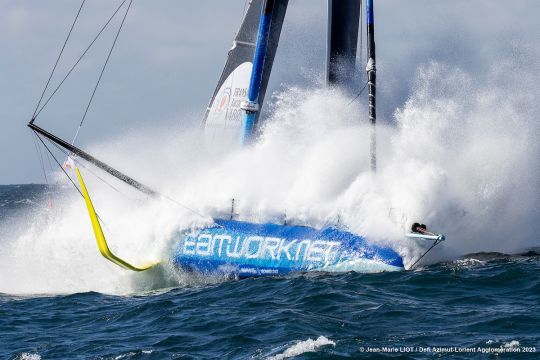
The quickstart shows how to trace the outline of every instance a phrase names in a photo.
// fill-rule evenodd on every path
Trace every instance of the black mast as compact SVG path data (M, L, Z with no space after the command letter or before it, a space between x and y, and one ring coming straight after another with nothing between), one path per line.
M372 125L371 138L370 143L371 165L372 172L376 170L376 102L376 74L374 26L373 0L366 0L367 31L368 60L366 69L368 78L369 108L369 118Z

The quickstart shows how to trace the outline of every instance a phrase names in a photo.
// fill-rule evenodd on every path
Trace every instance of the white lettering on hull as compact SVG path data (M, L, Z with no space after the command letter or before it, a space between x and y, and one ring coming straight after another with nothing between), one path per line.
M232 237L229 241L229 244L226 251L226 254L228 257L239 258L243 255L241 253L242 251L241 242L239 237L233 240ZM205 256L202 254L197 254L200 255Z
M185 236L183 240L182 252L186 255L195 255L203 257L209 257L213 256L234 258L257 259L264 259L278 261L320 262L327 263L335 259L339 249L340 242L336 241L322 240L313 240L305 239L300 241L296 239L292 240L282 238L255 236L248 236L244 237L238 236L233 237L229 235L223 234L216 235L201 233L192 233Z

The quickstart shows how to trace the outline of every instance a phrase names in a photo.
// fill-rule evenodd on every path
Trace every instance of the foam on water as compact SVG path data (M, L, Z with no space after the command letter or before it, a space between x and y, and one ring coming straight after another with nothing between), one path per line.
M307 352L315 352L319 348L323 346L329 345L336 346L335 342L323 336L319 336L316 340L310 338L304 341L300 341L294 345L288 347L285 351L281 353L267 358L269 360L281 360L297 356Z
M506 348L510 348L519 347L520 343L518 342L520 341L514 340L511 341L506 343L505 342L503 346Z
M23 360L41 360L41 356L39 354L31 353L23 353L16 359Z
M289 88L274 96L272 114L263 129L259 141L253 147L224 154L204 154L201 140L196 131L175 132L168 129L146 129L95 145L89 151L141 181L158 189L183 205L166 200L148 200L116 183L122 196L83 170L96 207L102 219L113 252L135 263L168 258L175 232L192 226L206 224L211 216L228 215L231 199L235 198L240 219L260 221L281 221L285 215L289 223L304 224L320 227L337 222L377 242L395 247L409 264L421 253L420 246L402 236L413 221L422 221L436 231L446 233L448 241L429 260L449 259L473 251L513 252L537 244L538 234L539 143L536 99L538 71L504 62L495 65L487 79L480 81L458 69L432 63L419 67L416 83L407 102L395 111L395 119L381 119L378 129L378 167L376 175L369 171L369 127L364 107L337 91L320 88ZM20 228L4 240L0 256L0 293L67 293L92 290L120 294L174 284L191 283L192 277L170 271L168 264L154 274L131 274L102 259L97 250L84 205L77 193L45 213L20 218Z
M449 264L449 268L455 269L458 270L462 269L467 268L482 266L486 264L486 261L482 261L477 259L471 258L467 258L465 259L460 259L456 260Z

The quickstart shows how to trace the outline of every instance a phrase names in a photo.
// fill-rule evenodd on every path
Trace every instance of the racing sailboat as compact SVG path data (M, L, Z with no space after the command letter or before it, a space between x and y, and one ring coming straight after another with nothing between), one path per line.
M179 235L173 258L175 264L184 269L207 273L233 274L239 277L273 275L309 271L340 272L347 271L370 272L404 270L403 258L392 248L379 246L364 237L333 226L321 229L311 227L269 223L263 224L216 218L213 226L192 230ZM288 0L267 0L262 3L258 1L252 1L234 44L223 73L208 108L205 125L207 132L232 131L244 146L252 142L276 50ZM347 87L355 68L361 1L356 0L329 0L328 5L327 85ZM376 171L376 148L375 135L376 109L375 105L376 81L373 0L366 0L366 12L368 59L367 68L369 99L369 118L372 124L371 141L371 169ZM262 7L256 44L243 39L253 39L246 24L252 24L254 15L252 10ZM444 236L428 233L422 229L414 235L437 243L443 240ZM235 51L240 41L245 46L254 48L253 55L248 51L239 56ZM244 76L236 76L237 71L242 75L245 68L252 68L249 85ZM247 99L241 102L230 99L231 94L241 94L247 93ZM235 69L230 63L240 63ZM248 62L253 57L253 66ZM239 61L242 56L249 57Z
M215 218L210 226L185 230L176 234L171 259L176 266L184 270L238 277L271 275L310 271L336 272L353 271L366 272L405 270L403 258L395 249L378 245L366 237L332 226L320 229L308 226L268 223L258 223L234 220L234 209L229 219ZM235 37L224 68L206 111L202 124L205 139L226 139L231 146L250 146L256 139L262 107L289 0L250 0L239 30ZM327 86L350 86L351 75L355 70L356 55L362 2L358 0L328 0L327 76ZM376 171L376 75L373 0L365 0L367 35L367 84L369 100L369 118L372 125L370 144L372 171ZM146 186L36 125L33 118L28 125L35 132L69 151L69 153L94 165L145 193L154 196L159 196L158 192ZM100 252L109 260L128 270L144 271L155 265L135 266L117 257L109 250L97 215L79 170L75 169L88 210ZM429 233L424 226L415 226L412 233L403 235L434 242L423 256L444 239L444 235Z

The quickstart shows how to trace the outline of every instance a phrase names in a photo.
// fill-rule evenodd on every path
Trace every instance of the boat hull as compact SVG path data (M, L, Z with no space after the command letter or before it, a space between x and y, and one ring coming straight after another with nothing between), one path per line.
M260 224L228 220L216 220L214 226L189 231L180 234L173 255L173 261L176 266L185 270L208 274L244 277L279 275L297 272L344 272L351 271L364 272L397 271L405 269L400 255L392 249L371 244L364 237L332 227L319 230L311 227L270 224Z

